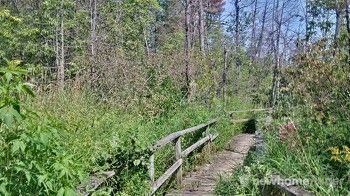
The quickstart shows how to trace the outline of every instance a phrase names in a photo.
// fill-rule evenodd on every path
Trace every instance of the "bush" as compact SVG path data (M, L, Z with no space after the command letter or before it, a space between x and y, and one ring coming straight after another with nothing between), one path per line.
M30 88L30 84L23 82L23 78L26 72L22 69L18 68L19 61L10 61L6 67L0 70L0 129L2 133L0 139L1 145L0 161L1 165L0 180L0 192L5 195L9 194L24 195L32 193L37 193L50 194L59 192L72 191L72 182L76 181L81 178L81 171L73 158L66 153L58 141L59 135L59 131L50 120L41 117L31 108L23 102L20 98L28 95L35 96Z

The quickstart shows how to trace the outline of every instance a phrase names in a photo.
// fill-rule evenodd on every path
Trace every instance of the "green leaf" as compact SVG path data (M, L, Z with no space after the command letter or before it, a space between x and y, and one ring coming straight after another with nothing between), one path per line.
M65 196L75 196L76 194L74 190L70 188L66 188L65 192Z
M17 140L12 141L12 147L11 149L12 153L15 153L19 151L20 149L23 153L25 151L26 145L23 141L17 139Z
M65 190L62 186L57 193L57 196L64 196Z
M140 165L141 161L140 159L136 159L138 160L134 160L133 163L136 167L137 166Z
M19 115L21 113L20 106L18 103L14 103L16 104L13 104L13 108L18 112Z
M10 127L14 126L14 124L15 120L20 121L18 120L22 120L22 118L19 112L11 105L7 106L6 106L0 109L0 120L4 122L8 127Z
M57 195L58 196L73 196L77 195L75 192L75 191L68 187L61 187L58 192Z
M31 178L31 174L28 170L24 170L25 175L27 180L28 185L29 185Z
M43 182L44 184L47 179L47 175L45 174L43 175L37 175L38 180L38 184L41 185Z
M40 140L42 144L47 145L49 141L49 135L44 133L40 133Z
M11 73L7 72L6 72L4 76L8 84L11 80L12 80L13 76Z
M6 196L6 195L10 195L6 188L6 187L8 184L6 181L4 183L3 181L0 185L0 193L1 193Z
M29 95L33 97L35 97L35 95L31 88L32 88L32 85L29 83L24 83L21 87L23 91L24 92Z

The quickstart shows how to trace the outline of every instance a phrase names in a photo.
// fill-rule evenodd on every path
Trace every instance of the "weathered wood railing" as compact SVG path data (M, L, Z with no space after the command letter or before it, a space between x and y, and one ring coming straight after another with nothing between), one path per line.
M149 174L151 182L151 188L150 195L152 195L169 179L176 173L176 180L179 185L181 185L182 179L182 168L183 160L192 152L199 147L209 142L212 142L219 135L217 134L214 135L209 133L208 132L207 136L199 140L195 143L186 149L182 151L181 140L183 136L189 133L193 133L204 128L208 128L217 122L217 119L215 119L208 122L209 123L202 124L176 132L172 133L158 141L155 145L151 147L153 153L150 157ZM174 141L175 143L175 156L176 160L174 164L170 167L155 181L155 152L159 149Z
M189 133L193 133L197 131L202 129L207 128L216 123L219 120L215 119L207 123L198 125L194 127L188 128L178 132L172 133L158 141L156 144L151 147L152 152L153 152L150 158L149 174L151 181L151 196L171 177L176 173L177 183L181 184L182 178L182 168L183 160L192 152L199 147L207 143L212 141L217 138L218 134L214 134L207 133L207 136L199 140L195 143L186 149L182 151L181 144L181 138L185 135ZM172 142L175 141L175 156L176 160L174 164L163 173L156 181L155 178L155 152L159 149ZM87 181L81 184L77 188L77 192L85 196L90 195L90 191L94 191L108 179L117 174L113 171L109 171L98 174L91 175ZM232 111L227 113L232 117L235 114L239 113L252 112L266 112L271 113L273 109L269 108L264 109L256 109L248 110ZM250 119L239 119L233 122L238 123L247 121Z

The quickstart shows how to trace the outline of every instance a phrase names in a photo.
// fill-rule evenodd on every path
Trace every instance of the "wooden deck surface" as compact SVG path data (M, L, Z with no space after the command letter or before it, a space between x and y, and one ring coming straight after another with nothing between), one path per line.
M235 168L243 164L245 158L251 146L253 146L255 142L254 139L254 134L240 134L233 138L233 139L225 150L219 152L212 157L209 163L201 166L196 170L187 174L183 179L183 184L178 190L174 190L170 191L167 195L172 196L185 195L191 196L214 195L215 186L221 176L226 176L231 175Z

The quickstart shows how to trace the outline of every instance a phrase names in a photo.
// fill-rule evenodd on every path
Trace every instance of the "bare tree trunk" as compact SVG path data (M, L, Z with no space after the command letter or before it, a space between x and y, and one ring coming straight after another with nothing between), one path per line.
M97 9L96 0L90 0L90 12L91 22L90 20L91 26L91 53L93 58L95 57L96 53L96 40L97 36L96 29Z
M227 57L228 55L226 47L224 49L224 66L222 78L222 94L223 102L225 103L226 94L227 84L227 77L228 73L227 75L228 70L227 61Z
M253 0L255 1L254 4L253 18L253 22L251 36L251 41L250 45L251 55L253 62L255 62L256 56L256 23L257 7L257 0Z
M278 91L280 79L279 80L280 74L280 58L279 54L280 46L279 48L280 43L280 39L281 33L282 23L284 12L284 2L281 8L280 18L279 16L278 18L279 0L277 0L275 20L276 18L278 22L276 40L276 44L274 48L275 64L274 63L273 74L272 88L271 99L271 107L275 107L277 103L278 93Z
M190 29L190 25L191 21L190 22L191 6L191 0L186 0L185 11L185 63L186 69L185 74L186 80L187 96L188 100L190 100L192 96L191 93L192 93L191 84L191 78L190 59L191 41L191 37L190 33L191 33Z
M150 54L149 43L148 42L146 30L144 28L143 32L145 45L146 53L148 57Z
M196 31L198 31L199 30L195 27L198 27L198 24L195 24L199 21L195 20L198 10L197 11L196 1L199 1L197 0L190 0L190 6L189 11L190 9L189 15L189 19L190 23L189 27L190 31L190 44L192 50L194 47L196 36Z
M58 68L60 64L60 49L59 44L60 46L59 41L59 31L60 31L58 22L59 20L59 16L58 12L56 18L57 24L55 26L55 46L56 62L56 67Z
M60 63L58 69L58 83L60 90L62 90L64 89L65 73L65 58L64 41L64 15L63 0L61 0L61 19L60 32L61 38L60 43L61 41L60 52Z
M257 54L258 58L261 58L262 43L264 38L264 34L266 21L267 10L268 2L266 1L264 8L264 10L262 18L262 24L261 31L259 37L259 39L257 49Z
M309 8L309 0L305 0L305 45L306 43L306 46L309 41L311 34L310 36L309 29L309 16L308 14L309 10L308 12Z
M347 48L348 46L348 59L347 59L350 66L350 26L349 5L348 0L345 0L345 4L346 22L347 33L348 43Z
M90 83L90 85L93 89L96 85L96 70L95 66L96 62L96 56L97 52L96 50L97 32L97 0L90 0L90 26L91 30L90 34L91 34L90 40L91 52L91 58L92 64L90 67L90 77L91 77L89 81Z
M337 42L337 40L339 36L340 32L341 22L341 10L339 5L339 1L337 0L335 0L336 6L336 25L334 37L334 41L335 41L337 47L338 40Z
M240 83L241 75L241 68L240 61L238 55L239 55L240 43L240 17L239 13L240 11L239 0L235 0L234 6L235 8L235 49L236 57L235 59L236 63L236 67L238 71L238 78L236 86L238 88L236 89L238 92Z
M239 13L240 11L239 0L235 0L235 5L234 3L235 9L235 41L236 51L238 50L239 44L240 35L239 37L239 31L240 21L239 23L240 18Z
M199 2L199 34L200 40L199 38L200 44L200 51L203 53L205 53L205 34L204 30L205 26L205 20L204 11L203 0L198 0Z

